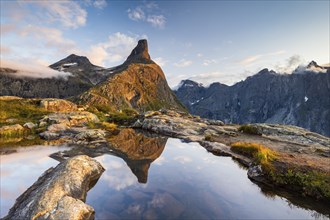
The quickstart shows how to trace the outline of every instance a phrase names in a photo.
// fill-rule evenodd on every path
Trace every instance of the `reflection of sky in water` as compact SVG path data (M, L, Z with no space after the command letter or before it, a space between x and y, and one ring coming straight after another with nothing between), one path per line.
M294 206L289 206L286 200L277 196L270 198L260 192L260 188L251 182L247 177L246 170L242 169L228 157L217 157L208 152L196 143L183 143L176 139L169 139L161 156L152 163L149 172L147 184L139 184L136 178L122 159L108 155L96 158L102 163L106 170L94 188L88 193L87 202L95 208L97 219L140 218L173 218L200 219L211 218L215 219L224 218L247 218L278 219L291 218L300 219L313 218L311 212Z
M66 147L59 147L55 146L51 147L47 146L37 146L33 147L25 147L17 148L18 152L6 155L1 155L0 158L1 167L0 172L1 176L0 181L0 193L1 197L0 204L0 218L7 214L9 210L13 205L16 199L20 195L37 180L40 175L49 168L57 165L59 162L47 156L51 154L60 150L68 149Z

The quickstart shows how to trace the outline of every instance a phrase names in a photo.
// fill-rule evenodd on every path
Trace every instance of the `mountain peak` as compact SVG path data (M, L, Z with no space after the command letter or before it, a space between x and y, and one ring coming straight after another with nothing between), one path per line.
M63 67L77 66L81 66L86 65L90 66L92 65L88 58L84 56L79 56L75 54L71 54L65 58L49 66L51 68L55 69L62 70Z
M151 59L150 60L150 56L148 52L148 43L146 39L141 39L140 41L139 39L137 46L132 50L131 54L130 54L125 62L126 63L150 63Z
M315 67L318 68L323 68L323 67L318 65L317 62L316 63L313 59L307 66L306 69L315 68Z

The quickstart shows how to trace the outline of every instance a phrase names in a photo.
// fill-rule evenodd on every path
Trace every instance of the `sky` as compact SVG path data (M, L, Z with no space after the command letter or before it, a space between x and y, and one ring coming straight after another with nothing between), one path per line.
M37 71L45 77L57 75L46 67L73 53L79 55L88 57L93 64L105 67L111 67L122 64L140 39L148 39L150 57L162 67L170 87L174 88L181 80L190 79L207 85L214 81L231 85L265 68L269 68L282 73L291 71L299 65L315 60L319 64L330 64L330 1L304 0L280 1L170 1L121 1L87 0L74 1L68 0L46 1L27 1L0 0L1 11L0 54L1 67L11 67L32 72Z

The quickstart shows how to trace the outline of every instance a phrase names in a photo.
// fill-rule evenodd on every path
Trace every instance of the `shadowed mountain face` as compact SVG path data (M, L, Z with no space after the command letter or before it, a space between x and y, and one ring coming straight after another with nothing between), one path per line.
M330 70L316 66L311 63L307 68L294 74L277 74L276 72L265 69L241 82L232 86L228 86L218 83L213 83L207 89L199 84L189 80L183 81L181 87L176 91L176 95L189 110L193 114L199 115L203 117L222 120L228 123L274 123L296 125L324 135L330 136ZM323 72L315 72L315 69L319 69Z
M18 71L14 70L5 68L0 68L0 96L17 96L27 98L65 98L69 97L74 96L83 92L92 87L93 85L89 80L85 80L73 75L66 78L39 78L19 77L12 75Z
M18 77L19 73L15 70L7 68L0 68L0 95L18 96L28 98L65 98L77 95L85 91L106 78L109 73L109 70L94 65L85 57L73 54L49 66L53 69L64 72L71 72L70 76L64 78L60 77L46 78Z
M79 104L87 104L91 106L101 106L113 111L128 108L132 108L141 112L149 110L157 110L161 108L170 108L184 110L183 106L177 99L175 95L168 86L165 76L160 67L149 58L147 40L140 40L127 59L122 65L111 69L112 73L107 79L107 80L99 84L80 95L76 100Z

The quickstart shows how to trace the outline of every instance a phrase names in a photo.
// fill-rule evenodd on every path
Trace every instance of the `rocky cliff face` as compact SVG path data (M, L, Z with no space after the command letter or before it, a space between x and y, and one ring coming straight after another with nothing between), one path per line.
M134 109L142 112L144 111L162 108L171 108L183 110L184 108L169 87L163 72L157 64L151 60L148 51L147 40L140 40L125 62L119 66L111 69L112 73L107 79L107 80L97 85L80 95L80 96L75 100L81 104L87 104L91 106L101 106L111 111L126 109Z
M219 119L229 123L274 123L296 125L324 135L330 136L330 69L323 69L323 72L317 72L309 65L307 68L294 74L277 74L276 72L265 69L241 82L232 86L228 86L217 83L212 84L207 88L201 86L191 81L183 81L182 85L176 92L176 94L186 107L194 114L213 119Z

